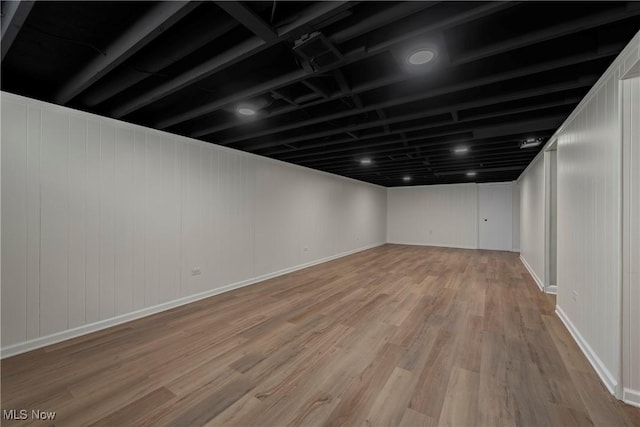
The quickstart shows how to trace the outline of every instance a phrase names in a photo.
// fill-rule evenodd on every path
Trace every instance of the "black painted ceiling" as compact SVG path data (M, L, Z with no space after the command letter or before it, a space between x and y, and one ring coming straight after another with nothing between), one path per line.
M11 21L3 41L2 90L73 107L384 186L515 180L542 147L518 148L523 139L550 137L640 27L640 2L273 2L39 2L19 5L2 1L3 25ZM436 51L436 60L422 66L408 65L406 55L423 46ZM239 106L248 106L259 111L254 117L241 117L236 111ZM467 146L467 153L454 153L454 149ZM371 165L360 164L363 158L371 159ZM295 44L309 35L302 47Z

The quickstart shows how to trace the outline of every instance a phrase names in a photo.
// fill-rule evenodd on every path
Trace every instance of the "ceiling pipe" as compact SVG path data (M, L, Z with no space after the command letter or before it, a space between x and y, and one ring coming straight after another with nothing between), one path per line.
M1 24L1 56L0 61L3 61L6 55L10 49L17 35L21 29L34 4L34 1L7 1L2 4L3 14Z
M87 65L61 88L55 96L55 101L60 104L65 104L127 59L133 55L198 6L200 2L159 2L149 13L144 16L107 47L105 54L97 57Z
M254 55L266 49L276 43L281 39L287 37L300 28L304 28L319 19L329 14L338 12L350 5L343 1L338 2L321 2L310 7L302 17L278 31L278 38L267 42L258 37L253 37L235 46L216 56L145 93L127 102L110 112L113 117L119 118L138 110L143 107L176 92L181 89ZM279 86L263 90L264 93L279 88Z
M430 32L441 31L446 28L479 18L514 5L510 2L496 2L474 8L470 11L442 21L426 26L414 31L398 36L391 40L386 41L370 47L359 47L343 55L342 59L337 64L323 68L318 71L309 72L284 82L276 79L256 86L247 91L249 97L258 96L266 92L294 83L321 73L325 73L349 64L381 53L393 46L409 39L423 35ZM216 111L224 105L219 99L160 121L154 126L160 129L164 129L206 114ZM226 103L238 102L246 98L239 96L227 98ZM121 117L117 113L115 117Z

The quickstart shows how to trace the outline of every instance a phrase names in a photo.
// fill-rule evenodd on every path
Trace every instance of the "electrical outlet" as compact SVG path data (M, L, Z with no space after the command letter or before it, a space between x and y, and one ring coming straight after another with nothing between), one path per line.
M201 273L201 269L198 267L194 268L192 268L191 273L192 276L200 275Z

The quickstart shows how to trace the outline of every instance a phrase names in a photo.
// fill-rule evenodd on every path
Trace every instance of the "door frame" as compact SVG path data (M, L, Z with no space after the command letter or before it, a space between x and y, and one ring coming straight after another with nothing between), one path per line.
M551 213L552 209L551 196L551 190L552 184L556 186L556 210L559 199L557 196L557 166L558 160L556 156L556 178L555 183L551 183L551 152L555 151L557 157L557 137L545 147L543 155L544 175L544 266L544 293L557 294L557 244L556 247L556 283L551 285L550 281L551 271L550 265L551 257ZM557 222L556 224L556 233L557 231Z
M498 249L501 250L512 252L513 250L513 182L507 182L478 183L477 184L477 248L483 250L497 250L495 249L485 249L481 247L481 241L480 237L482 220L481 221L480 196L481 188L501 186L499 187L508 187L509 191L509 210L511 218L509 229L509 249Z

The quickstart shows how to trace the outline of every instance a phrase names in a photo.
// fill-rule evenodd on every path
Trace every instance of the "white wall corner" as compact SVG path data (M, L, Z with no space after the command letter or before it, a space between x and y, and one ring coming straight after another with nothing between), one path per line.
M566 313L557 304L555 312L558 316L594 369L602 382L611 394L615 396L618 385L618 382L612 374L607 368L573 324Z
M633 406L640 408L640 391L638 390L633 390L628 388L624 388L622 400L626 403Z
M520 255L520 259L523 264L530 274L533 279L540 289L540 291L544 292L545 288L543 281L541 280L522 255Z

